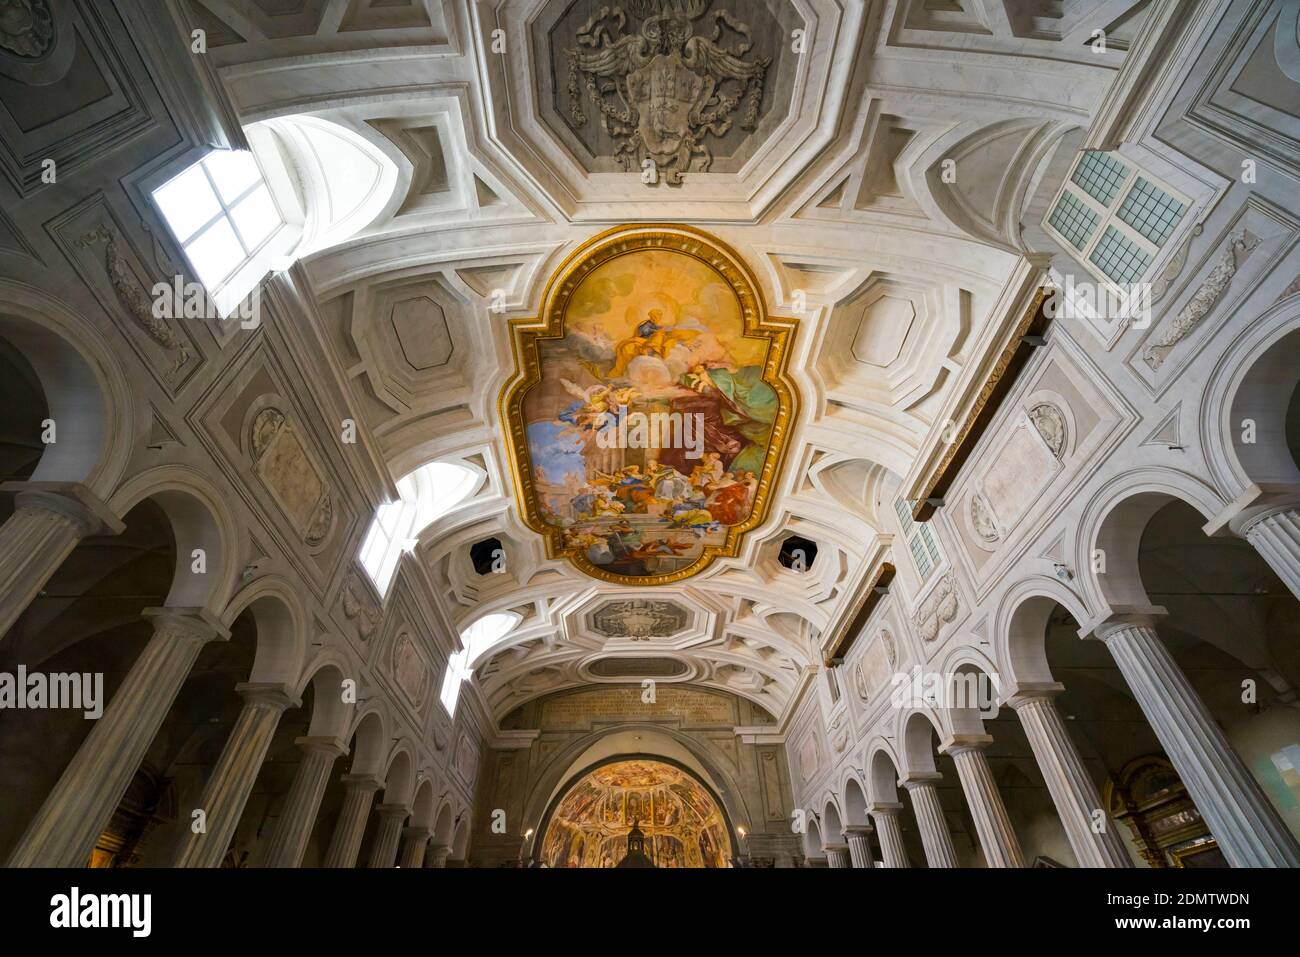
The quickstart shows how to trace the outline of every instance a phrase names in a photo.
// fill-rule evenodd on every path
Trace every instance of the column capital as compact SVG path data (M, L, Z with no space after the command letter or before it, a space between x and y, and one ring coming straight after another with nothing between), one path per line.
M874 827L868 822L863 824L857 824L847 825L843 827L843 833L848 836L859 835L868 835L874 832Z
M300 707L302 703L300 698L293 695L289 686L281 683L246 682L235 685L235 690L243 699L246 705L256 705L283 712L288 709Z
M337 758L345 756L349 753L349 748L340 738L329 736L303 736L295 739L294 744L303 750L309 752L318 752L328 754Z
M992 736L987 734L954 734L940 744L937 751L941 754L955 755L964 752L984 750L994 742Z
M0 484L0 491L15 494L15 510L28 509L47 511L63 516L77 524L82 537L97 534L120 534L125 528L124 522L112 512L104 501L80 483L52 482L11 481Z
M868 805L867 812L874 816L896 816L900 814L904 807L902 803L898 802L879 802Z
M899 785L909 790L925 786L934 786L944 779L942 773L937 772L910 772L900 777L898 781Z
M403 819L411 814L412 807L398 803L387 803L378 805L374 808L375 812L385 819Z
M227 641L232 633L217 617L205 609L196 607L148 607L141 612L142 617L152 621L155 633L165 632L202 643L213 641Z
M344 774L340 779L347 789L359 791L377 791L383 788L384 782L374 774Z
M1058 682L1023 682L1009 688L1002 702L1014 710L1018 710L1032 702L1043 700L1050 700L1065 692L1065 686Z
M1113 605L1079 629L1079 635L1084 638L1093 637L1105 642L1120 631L1136 628L1155 628L1158 621L1169 613L1163 606L1141 606Z
M848 844L828 843L823 845L823 850L828 853L835 852L848 852Z
M1222 511L1203 526L1203 531L1210 536L1222 535L1226 532L1245 538L1251 527L1269 516L1282 512L1300 509L1300 485L1282 483L1250 485Z

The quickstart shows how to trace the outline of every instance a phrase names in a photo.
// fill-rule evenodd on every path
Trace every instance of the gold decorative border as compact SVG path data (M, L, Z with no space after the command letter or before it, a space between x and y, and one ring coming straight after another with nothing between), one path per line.
M887 587L895 577L896 569L892 563L883 560L863 589L861 601L843 630L834 647L822 660L826 668L837 667L847 655L850 648L865 626L875 608L884 595L876 589Z
M699 574L718 556L734 557L745 534L762 524L767 517L770 489L784 459L799 402L797 387L788 374L790 343L799 320L767 316L758 281L739 255L725 243L694 227L658 224L631 224L607 230L586 241L565 259L547 283L538 317L511 320L510 327L514 373L502 390L498 402L516 498L524 522L545 539L548 558L566 558L588 576L611 583L644 586L671 584ZM654 249L675 251L693 257L713 269L732 288L740 303L744 335L770 340L763 378L778 394L778 410L749 518L742 524L730 527L724 544L705 547L700 557L686 568L660 576L639 577L614 574L589 561L579 549L562 547L562 530L543 522L533 481L522 411L523 397L542 380L537 342L564 337L564 317L570 300L581 282L596 268L623 255Z
M1019 373L1036 347L1024 341L1024 337L1042 335L1051 319L1043 306L1051 291L1040 287L992 369L957 435L949 445L943 457L934 468L928 481L912 505L912 516L915 521L927 521L937 508L929 502L934 498L941 498L955 480L961 468L988 427Z

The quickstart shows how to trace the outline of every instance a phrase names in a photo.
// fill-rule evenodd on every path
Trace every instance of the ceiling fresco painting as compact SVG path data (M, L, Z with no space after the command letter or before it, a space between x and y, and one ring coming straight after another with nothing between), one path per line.
M706 567L717 554L734 554L742 534L763 521L768 488L780 463L796 396L783 371L794 321L767 319L749 271L731 251L688 228L629 227L595 238L560 269L546 296L542 319L514 323L516 354L523 366L503 395L518 489L529 525L545 535L551 557L564 556L593 577L620 583L659 584L687 578Z
M604 765L584 776L563 796L548 824L543 844L542 860L550 867L615 867L627 852L627 835L634 824L644 833L646 852L658 868L717 868L730 866L731 845L727 823L714 798L693 776L675 766L651 760L626 760Z

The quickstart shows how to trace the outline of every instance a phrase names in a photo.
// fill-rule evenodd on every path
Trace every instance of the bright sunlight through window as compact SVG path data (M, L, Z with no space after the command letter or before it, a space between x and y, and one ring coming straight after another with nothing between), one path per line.
M246 151L215 150L152 193L155 202L197 276L216 303L223 318L248 294L265 273L270 262L259 262L259 255L284 223L253 155Z
M498 641L511 631L522 617L514 612L498 612L481 617L461 633L461 643L463 650L455 653L450 657L440 695L442 703L449 715L454 716L461 685L472 676L474 663Z
M473 492L479 475L465 466L434 461L409 474L398 483L399 500L380 506L363 542L360 561L381 595L386 594L402 553L413 548L418 533Z

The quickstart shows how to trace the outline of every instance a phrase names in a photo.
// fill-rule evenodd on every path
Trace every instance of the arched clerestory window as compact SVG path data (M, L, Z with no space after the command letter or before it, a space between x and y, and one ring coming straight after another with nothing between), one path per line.
M451 655L444 678L441 694L441 701L448 714L454 716L461 685L472 676L474 663L488 650L513 629L522 618L516 612L495 612L487 615L477 620L460 634L462 650Z
M481 474L466 466L444 462L432 462L410 473L398 482L399 499L379 507L362 544L359 560L381 595L386 594L402 553L412 548L420 531L472 494L480 484Z

